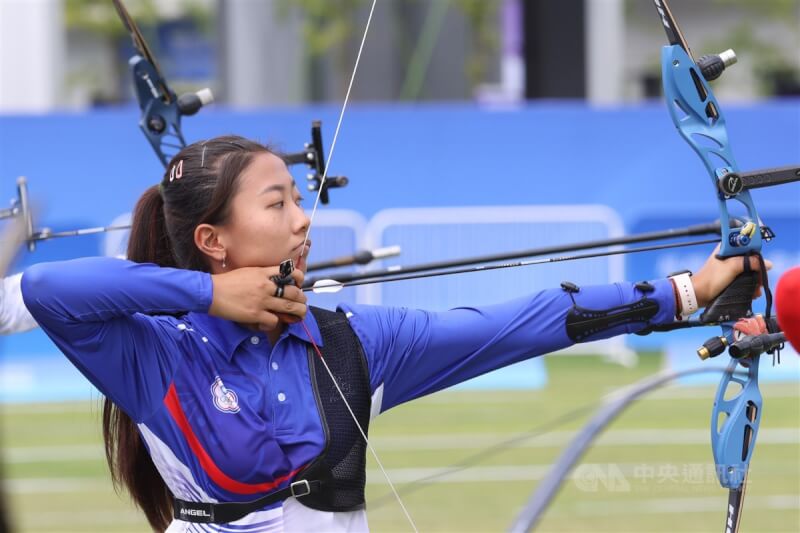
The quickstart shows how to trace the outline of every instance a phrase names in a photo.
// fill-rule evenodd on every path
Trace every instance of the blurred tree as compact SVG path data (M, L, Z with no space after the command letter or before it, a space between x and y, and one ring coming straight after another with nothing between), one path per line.
M65 0L65 20L67 29L85 31L113 38L117 38L128 34L120 22L115 8L110 0ZM170 4L172 16L166 17L163 1L160 5L156 0L125 0L124 4L141 29L153 27L166 18L186 18L191 20L203 31L210 31L212 24L212 15L209 2L202 0L178 0Z
M107 0L65 0L65 20L68 30L75 30L89 32L112 39L115 39L127 34L112 3ZM155 24L158 18L154 0L128 0L125 5L140 26L146 27Z
M706 5L712 5L717 10L735 9L742 13L737 23L726 30L723 38L700 40L692 44L693 51L699 56L706 52L721 51L730 48L734 49L738 56L750 55L757 86L757 92L765 96L777 96L800 95L800 68L797 51L800 47L798 28L800 24L800 0L705 0ZM641 75L645 97L656 97L661 94L661 83L660 64L655 61ZM768 24L787 26L787 34L795 36L796 41L791 51L775 44L772 34L766 37L761 29ZM629 17L639 0L626 0L626 11Z
M471 89L486 81L488 66L493 55L497 53L499 39L498 12L503 0L396 0L390 4L393 23L398 26L397 32L400 68L406 71L399 95L401 99L414 100L419 99L423 91L425 74L430 64L432 54L441 35L445 17L451 14L463 17L469 30L470 46L464 67ZM292 9L300 9L303 13L303 34L310 61L314 65L320 58L331 57L339 71L346 72L352 67L351 46L353 39L357 39L363 30L358 17L369 7L371 0L280 0L281 12L285 15ZM411 13L424 13L421 28L416 28L419 18Z
M104 48L107 56L113 58L110 66L105 63L75 61L67 70L65 83L71 92L90 95L88 99L91 104L102 104L126 100L129 82L126 62L117 60L120 51L129 46L130 40L127 31L121 22L113 3L109 0L64 0L64 15L68 38L68 46L76 40ZM154 54L158 59L160 44L157 31L159 24L166 20L188 19L200 31L207 35L211 32L213 20L210 4L207 0L176 0L168 4L151 0L124 0L124 4L138 25Z
M800 46L800 40L795 44L793 58L787 57L786 52L769 40L759 36L756 30L760 22L767 20L787 25L796 37L800 20L800 0L713 0L718 5L738 7L749 12L750 16L746 17L726 35L724 41L705 43L709 49L722 49L731 48L742 53L749 53L757 59L754 69L759 85L759 92L765 95L785 96L800 95L800 71L797 60L797 51Z

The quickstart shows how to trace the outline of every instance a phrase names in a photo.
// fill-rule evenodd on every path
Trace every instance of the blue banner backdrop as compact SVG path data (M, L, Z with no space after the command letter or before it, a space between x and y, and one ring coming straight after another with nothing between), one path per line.
M331 191L333 208L355 210L367 220L386 208L539 204L605 204L619 214L628 232L661 229L714 220L717 215L712 184L697 157L676 133L662 102L610 109L594 109L580 103L544 102L514 108L490 109L467 104L407 105L354 105L347 111L331 166L331 174L345 174L352 180L348 188ZM0 116L0 197L13 198L16 176L27 176L30 193L42 213L37 224L59 230L107 224L132 208L143 189L160 181L163 170L138 128L138 109L125 108L38 116ZM723 104L735 153L743 170L800 163L800 99L743 105ZM326 149L330 147L339 107L324 106L242 112L213 107L183 121L188 142L232 132L269 143L284 151L298 151L308 140L311 120L322 119ZM753 192L761 215L779 237L764 249L777 264L775 278L785 267L800 263L800 183ZM661 276L677 268L697 268L711 248L631 256L627 264L627 278L639 280ZM102 254L102 237L88 236L42 243L35 253L24 253L15 268L42 261ZM8 339L4 346L31 355L55 351L40 332ZM663 347L662 336L630 341L637 347ZM538 242L520 238L514 248L535 247ZM305 168L293 172L303 189ZM309 209L314 199L308 193L305 204Z

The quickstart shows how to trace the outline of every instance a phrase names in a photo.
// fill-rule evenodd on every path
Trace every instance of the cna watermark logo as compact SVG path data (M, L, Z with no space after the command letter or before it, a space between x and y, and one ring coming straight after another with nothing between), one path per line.
M610 464L583 464L576 467L571 477L572 481L579 490L586 492L631 492L633 483L637 492L645 490L667 490L671 486L680 486L682 490L704 490L708 486L718 486L720 477L717 467L712 463L697 463L627 464L608 463ZM747 482L753 482L752 475Z
M614 464L582 464L577 467L572 476L573 482L579 490L586 492L597 492L601 490L608 492L631 492L631 487L630 483L618 465Z

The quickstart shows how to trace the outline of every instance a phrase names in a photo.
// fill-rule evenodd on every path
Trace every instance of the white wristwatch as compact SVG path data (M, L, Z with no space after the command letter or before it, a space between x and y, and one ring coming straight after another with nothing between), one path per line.
M691 272L684 272L669 277L675 285L681 305L680 315L678 317L679 320L684 320L694 314L698 309L697 299L691 278Z

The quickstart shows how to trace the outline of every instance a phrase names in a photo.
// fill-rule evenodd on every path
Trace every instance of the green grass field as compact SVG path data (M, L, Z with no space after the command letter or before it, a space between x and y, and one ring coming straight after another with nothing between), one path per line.
M662 362L659 356L642 356L638 367L629 369L591 357L547 357L549 384L544 390L514 392L447 391L390 411L374 421L370 431L372 442L420 531L504 531L573 435L591 415L603 395L658 371ZM713 476L708 427L714 387L668 387L636 403L618 419L589 452L544 517L536 531L680 532L722 531L727 495ZM98 401L73 403L6 406L3 415L4 472L6 497L16 531L146 531L146 524L138 511L112 490L102 453ZM800 392L797 383L765 383L762 425L752 464L741 530L755 532L800 531ZM374 461L369 460L368 509L372 531L410 531L409 527ZM591 407L544 434L535 429L584 405ZM444 473L465 461L469 466Z

